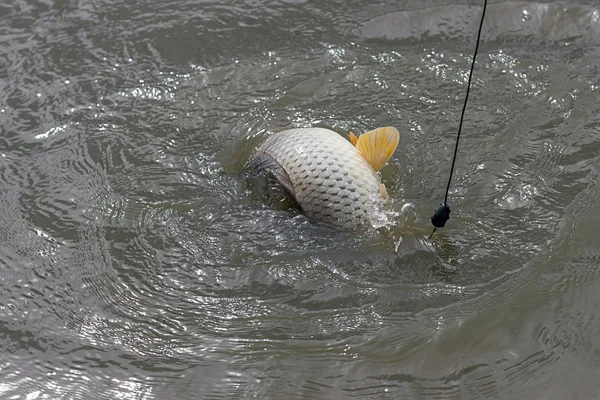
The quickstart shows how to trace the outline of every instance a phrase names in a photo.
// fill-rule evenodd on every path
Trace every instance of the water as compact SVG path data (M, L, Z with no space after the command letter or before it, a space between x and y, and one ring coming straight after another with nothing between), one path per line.
M481 7L440 2L291 1L197 2L182 0L129 3L109 0L91 2L22 0L0 6L0 129L0 399L170 399L519 398L538 399L593 398L599 395L600 325L594 314L600 305L598 210L600 203L600 13L594 3L493 3L488 10L450 200L453 212L449 224L428 242L428 219L443 197ZM401 146L382 175L397 208L413 202L413 216L398 215L374 233L356 235L329 230L282 206L256 201L238 177L253 147L277 130L299 126L325 126L343 133L365 131L381 125L395 125L401 133Z

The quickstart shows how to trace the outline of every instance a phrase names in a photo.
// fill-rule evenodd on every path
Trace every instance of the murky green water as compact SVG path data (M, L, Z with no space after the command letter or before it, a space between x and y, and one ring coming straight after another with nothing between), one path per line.
M600 305L600 216L600 12L592 3L495 3L489 7L450 197L452 220L428 243L429 218L443 198L481 7L442 2L292 1L48 1L22 0L0 6L0 397L4 399L274 399L417 398L590 399L599 394L600 323L594 314ZM375 233L357 235L337 232L310 222L296 212L256 201L237 176L254 146L279 129L300 126L325 126L343 133L361 131L392 124L402 133L398 152L382 173L397 210L406 202L414 203L414 214L397 214Z

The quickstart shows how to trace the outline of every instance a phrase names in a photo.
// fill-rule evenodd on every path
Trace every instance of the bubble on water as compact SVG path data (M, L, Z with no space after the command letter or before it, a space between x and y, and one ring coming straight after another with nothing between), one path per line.
M405 213L406 212L415 212L415 206L413 203L407 202L401 208L401 212Z

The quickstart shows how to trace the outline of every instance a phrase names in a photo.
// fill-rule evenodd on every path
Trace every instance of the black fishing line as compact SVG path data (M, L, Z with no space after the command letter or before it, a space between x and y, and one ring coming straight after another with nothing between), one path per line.
M450 187L456 160L463 121L468 99L474 67L480 41L482 28L487 4L487 0L484 0L484 4L479 28L474 55L472 61L464 104L462 110L456 141L453 158L443 204L436 210L431 219L434 229L430 236L431 237L438 228L444 227L450 216L451 210L447 204Z

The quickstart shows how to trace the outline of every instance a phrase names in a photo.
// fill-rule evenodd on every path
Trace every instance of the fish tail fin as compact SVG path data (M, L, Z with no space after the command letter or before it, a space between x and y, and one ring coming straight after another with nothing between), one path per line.
M399 141L399 133L397 129L393 127L381 127L365 133L359 136L357 141L356 146L360 153L373 168L377 171L381 169L389 160L397 148Z
M379 193L381 197L381 198L386 199L388 198L387 190L384 184L382 182L380 185Z
M358 139L358 138L351 130L349 134L349 139L352 145L355 146L356 146Z

